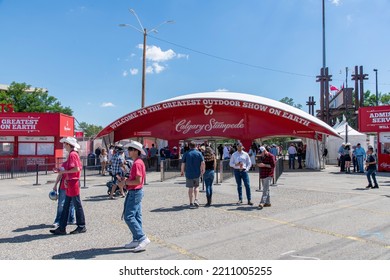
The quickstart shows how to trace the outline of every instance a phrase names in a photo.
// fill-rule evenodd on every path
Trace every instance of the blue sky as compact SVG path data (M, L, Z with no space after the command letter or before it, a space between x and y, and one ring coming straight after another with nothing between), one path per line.
M79 122L105 126L120 117L141 107L142 47L143 34L130 27L118 27L122 22L139 28L139 23L129 9L134 9L144 27L150 30L166 20L174 20L175 24L164 24L158 28L158 33L151 33L147 40L146 106L174 97L186 94L211 91L229 91L247 93L279 100L284 97L291 97L307 111L306 101L312 95L319 105L319 84L315 81L322 65L322 0L316 0L81 0L55 1L51 0L0 0L0 84L9 84L14 81L48 89L50 95L55 96L63 106L70 106ZM374 68L378 69L379 92L390 93L390 63L389 54L390 0L326 0L326 63L333 78L332 84L338 87L345 83L345 67L351 73L355 65L363 65L365 73L369 74L369 80L365 82L365 88L375 93L375 77ZM348 85L354 86L349 76Z

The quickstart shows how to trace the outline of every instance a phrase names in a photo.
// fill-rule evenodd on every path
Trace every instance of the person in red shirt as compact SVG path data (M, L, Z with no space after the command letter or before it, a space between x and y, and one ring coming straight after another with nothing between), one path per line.
M146 155L144 150L142 144L136 141L131 141L128 145L129 156L132 158L133 162L129 177L118 183L125 186L128 191L127 194L124 205L124 210L123 217L132 234L133 238L131 242L125 245L125 249L132 249L133 252L137 252L144 251L146 247L150 242L149 238L145 234L142 227L142 199L144 194L143 187L145 182L146 172L144 161L142 160L141 155Z
M261 185L263 186L263 190L262 197L259 204L259 209L262 209L264 207L269 207L271 206L270 197L270 192L269 188L271 180L273 179L274 173L275 163L275 159L274 155L267 151L265 147L262 146L259 148L260 154L259 154L261 162L257 164L260 169L260 173Z
M86 232L84 211L81 203L80 194L80 186L79 181L81 173L82 167L79 155L77 151L80 147L75 138L71 137L61 138L60 142L64 144L64 147L68 153L68 158L63 164L64 170L60 169L56 170L59 174L63 176L66 193L65 201L63 210L61 215L59 227L54 230L49 231L55 235L66 235L67 218L68 219L70 205L72 201L75 208L76 214L76 218L77 228L69 233L72 234L84 233Z
M53 190L57 193L58 193L57 214L52 227L57 228L59 225L60 221L66 196L66 189L64 183L64 179L62 175L58 174ZM76 224L75 219L75 210L72 202L71 201L70 207L68 220L68 224ZM64 170L64 163L60 166L60 170ZM60 185L58 189L57 187L58 183ZM57 172L56 168L55 171Z

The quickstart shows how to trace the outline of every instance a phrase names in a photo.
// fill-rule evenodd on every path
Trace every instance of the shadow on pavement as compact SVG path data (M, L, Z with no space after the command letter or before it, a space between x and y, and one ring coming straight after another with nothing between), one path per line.
M30 225L26 227L22 228L19 228L12 231L15 232L21 232L33 230L43 229L48 228L52 228L52 226L50 225L44 224L40 224L38 225Z
M233 209L234 208L230 209L227 209L227 211L257 211L258 209L258 207L253 206L255 205L251 206L247 205L249 206L239 206Z
M106 194L102 195L94 196L89 196L84 199L83 200L83 201L92 202L97 202L102 201L109 200L109 196Z
M56 255L53 256L52 259L91 259L101 255L108 255L125 253L129 252L131 253L135 253L128 249L126 249L122 247L111 247L107 248L94 248L85 250L77 251L73 251Z
M370 189L364 188L354 188L356 189L352 189L355 190L366 191Z
M6 238L0 238L0 244L3 243L27 243L33 241L45 239L50 238L57 237L59 237L49 233L48 234L44 234L32 235L26 234L14 237Z
M181 205L177 206L173 206L170 208L166 208L164 207L155 209L150 211L151 212L174 212L186 210L190 210L189 205Z

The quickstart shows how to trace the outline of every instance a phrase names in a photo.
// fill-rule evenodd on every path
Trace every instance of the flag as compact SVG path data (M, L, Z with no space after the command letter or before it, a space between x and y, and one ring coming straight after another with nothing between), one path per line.
M330 85L330 91L339 91L339 90L336 86L332 85Z

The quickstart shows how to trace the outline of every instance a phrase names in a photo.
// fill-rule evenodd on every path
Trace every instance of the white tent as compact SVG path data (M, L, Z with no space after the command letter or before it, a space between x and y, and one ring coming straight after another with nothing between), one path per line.
M328 150L327 164L337 164L338 150L344 141L346 144L347 142L351 143L352 148L353 147L360 143L362 148L364 148L367 152L367 135L359 132L354 129L348 124L346 120L343 120L341 123L337 124L333 127L340 135L343 138L338 138L334 136L328 136L326 146Z
M306 144L306 155L305 164L307 169L313 169L318 170L322 167L320 165L320 161L319 157L321 156L319 152L318 153L319 147L319 143L317 140L313 139L307 139Z

